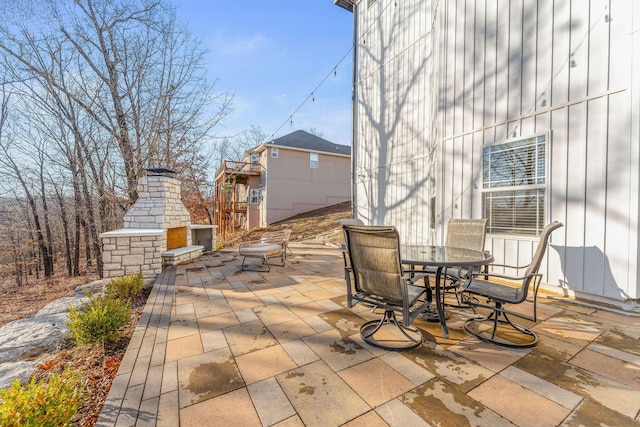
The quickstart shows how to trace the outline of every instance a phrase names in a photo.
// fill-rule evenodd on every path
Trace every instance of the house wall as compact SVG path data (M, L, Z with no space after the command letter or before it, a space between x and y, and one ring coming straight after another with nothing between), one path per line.
M265 213L266 225L298 214L330 205L350 200L350 170L351 166L350 157L331 155L319 152L319 166L316 170L310 167L310 151L288 149L279 146L278 158L270 158L270 150L266 149L265 198Z
M545 282L561 292L626 301L639 298L638 212L640 97L640 4L631 0L593 1L511 0L394 1L379 0L370 8L362 1L355 8L357 27L355 154L356 204L357 215L372 224L392 223L400 229L403 240L442 243L448 218L482 217L482 149L483 145L540 133L548 135L548 160L546 221L561 220L566 226L554 232L542 271ZM529 260L537 239L488 235L487 246L499 262L517 263Z
M434 109L428 94L433 83L433 43L432 32L427 30L432 24L432 4L423 0L406 0L402 2L379 0L369 7L367 1L359 2L356 8L357 57L356 62L356 101L353 178L356 216L369 224L395 224L403 241L415 243L429 238L432 225L429 220L431 214L430 201L435 189L434 160L434 146L430 128Z
M264 188L264 176L253 176L255 177L250 177L247 192L247 228L249 229L257 227L263 227L267 225L263 223L262 218L264 217L263 212L263 203L261 199L259 203L250 203L250 189ZM266 164L263 158L261 158L261 163Z

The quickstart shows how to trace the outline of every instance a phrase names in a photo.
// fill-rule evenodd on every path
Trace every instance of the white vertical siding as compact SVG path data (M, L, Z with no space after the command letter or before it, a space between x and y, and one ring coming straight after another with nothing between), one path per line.
M358 4L357 137L358 214L372 224L392 223L401 230L403 241L442 241L445 224L450 217L482 217L482 149L484 145L540 133L547 135L548 166L545 221L562 221L566 226L554 232L543 268L546 283L574 291L623 300L640 298L640 286L638 209L640 200L640 2L629 0L498 0L402 1L380 0L368 10L364 1ZM520 263L528 261L538 239L489 235L487 245L499 262ZM436 236L429 231L429 198L436 197Z
M355 170L357 193L356 207L358 216L370 224L394 224L400 229L404 241L417 241L429 226L429 150L430 96L430 34L427 27L432 22L427 2L416 0L401 2L379 1L369 9L364 1L357 6L357 24L359 31L356 42L358 47L357 90L357 133L355 146L358 160Z
M631 112L628 124L630 128L629 136L632 142L629 151L629 160L630 178L628 182L629 188L629 200L628 215L622 215L621 218L629 218L628 227L621 224L621 228L629 231L630 242L628 256L630 274L629 283L637 283L636 298L640 295L640 250L639 246L640 238L639 214L640 200L640 94L640 55L636 52L640 51L640 7L628 5L633 1L629 0L619 9L622 11L631 9L632 22L630 46L632 52L636 53L632 57L632 79L630 93L630 108ZM620 212L627 207L623 204L618 207Z
M625 0L609 2L604 0L572 1L531 0L467 1L441 2L444 26L439 36L442 44L441 69L443 82L441 174L437 190L442 193L439 211L442 225L450 217L481 217L481 163L482 145L543 132L549 135L547 221L561 220L566 226L553 234L546 263L543 267L546 282L576 291L624 300L638 297L637 241L637 191L638 139L632 137L632 60L638 56L638 46L632 46L632 1ZM487 244L499 261L525 263L536 241L529 238L516 239L490 235Z

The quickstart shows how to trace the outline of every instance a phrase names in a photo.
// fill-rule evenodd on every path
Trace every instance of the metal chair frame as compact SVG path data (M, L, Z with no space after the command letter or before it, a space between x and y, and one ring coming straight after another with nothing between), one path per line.
M484 251L486 236L486 226L488 221L486 218L474 219L459 219L451 218L448 223L445 246L454 247ZM450 282L444 286L444 293L454 293L456 300L456 304L447 304L448 306L456 308L469 308L470 304L466 301L461 301L459 291L461 284L470 277L470 272L465 269L459 268L454 269L455 273L447 271L444 278Z
M367 321L360 326L360 334L364 341L374 346L392 350L413 348L422 344L422 332L411 324L429 304L425 297L426 289L421 286L414 286L410 277L403 272L400 256L400 245L398 231L392 226L369 226L345 225L346 249L350 263L344 267L347 284L347 307L351 308L359 302L385 311L380 319ZM401 332L405 342L399 345L386 345L373 336L387 325L391 325ZM396 317L396 313L400 313L402 317L401 321Z
M286 252L282 234L275 234L275 232L268 232L259 240L244 242L240 243L238 250L240 255L243 256L241 267L241 271L251 271L270 272L270 265L285 266ZM261 259L261 265L266 265L266 270L257 267L249 269L245 263L247 257ZM280 258L280 263L269 263L270 258Z
M482 308L491 310L490 315L471 318L465 321L464 326L465 331L483 341L506 347L517 348L526 348L535 346L538 340L537 335L530 329L512 321L511 316L520 318L533 322L537 322L537 297L543 274L538 273L552 231L564 225L558 222L553 222L545 227L542 231L538 245L531 262L524 266L514 266L498 264L492 264L492 267L502 267L520 270L525 269L524 274L516 277L503 274L484 272L474 272L468 280L462 287L461 292L474 297L465 302L475 309ZM519 304L526 301L531 287L533 291L532 299L533 307L532 316L522 313L507 309L506 304ZM512 329L530 338L520 342L510 341L498 335L500 325L506 325ZM470 327L474 324L488 324L490 328L489 333ZM501 283L489 280L493 278L509 282L520 281L520 285ZM479 298L485 298L487 303L481 302ZM477 279L481 275L486 279Z

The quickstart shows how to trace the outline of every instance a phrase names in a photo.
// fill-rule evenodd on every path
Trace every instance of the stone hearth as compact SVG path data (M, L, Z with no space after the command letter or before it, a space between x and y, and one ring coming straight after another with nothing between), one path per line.
M192 245L192 235L190 215L180 198L181 194L180 182L170 174L152 173L140 178L138 185L138 199L124 215L124 228L100 234L103 250L104 278L135 274L141 271L147 282L161 272L164 266L187 262L200 256L206 246L212 247L211 240L215 240L215 226L199 225L197 229L200 237L204 228L207 232L208 245Z

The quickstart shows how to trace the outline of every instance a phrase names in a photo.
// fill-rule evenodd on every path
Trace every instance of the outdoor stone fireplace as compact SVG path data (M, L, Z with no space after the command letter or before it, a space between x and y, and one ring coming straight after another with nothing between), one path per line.
M103 253L104 277L112 277L135 274L141 271L145 279L152 279L167 265L174 265L189 261L200 256L205 248L210 249L215 238L215 226L199 225L192 231L190 215L181 200L181 192L180 181L174 177L175 172L165 169L148 169L147 174L138 181L138 198L124 216L124 228L101 234ZM192 245L193 233L197 232L199 245Z

